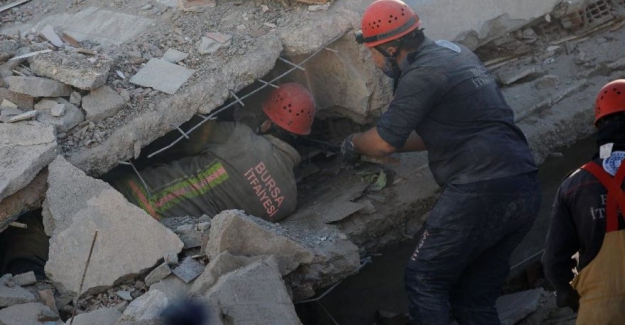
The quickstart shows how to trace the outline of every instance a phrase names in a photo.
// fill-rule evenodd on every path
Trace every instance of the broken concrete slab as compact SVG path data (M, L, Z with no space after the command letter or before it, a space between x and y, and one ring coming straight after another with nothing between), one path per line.
M48 182L49 186L42 210L44 228L47 236L53 236L66 229L71 225L73 217L80 211L87 207L87 202L101 193L106 190L113 190L113 188L102 180L92 178L88 176L82 171L66 161L64 157L59 154L48 167L49 171Z
M15 305L27 303L32 302L36 302L36 297L28 290L14 284L16 283L14 282L12 287L7 286L7 282L13 281L12 276L9 274L0 277L0 308L9 307Z
M25 77L13 76L6 79L11 91L36 97L56 97L69 96L71 93L71 87L60 82L48 79L37 77Z
M24 121L30 120L38 116L38 112L34 110L17 115L13 116L14 117L9 118L8 122L10 123L14 123Z
M13 281L19 286L28 286L36 283L38 281L37 280L33 271L31 271L26 273L15 275L13 277Z
M54 29L51 25L47 25L39 32L39 36L40 35L47 40L53 45L56 47L63 47L64 45L63 41L61 39L58 35L54 30Z
M0 324L5 325L30 325L43 324L40 320L40 315L51 315L55 313L45 305L35 302L25 304L15 305L5 309L0 310ZM57 315L56 320L50 320L44 323L47 325L60 325L65 324L59 320Z
M176 235L163 226L144 211L128 202L120 193L114 190L104 190L96 197L89 200L86 207L74 215L70 226L50 239L49 259L45 267L46 274L60 292L75 295L78 290L80 275L85 258L88 254L96 229L98 230L98 236L92 253L91 266L85 278L83 290L87 294L101 291L116 284L121 280L141 274L153 266L168 252L180 252L183 245Z
M191 284L186 283L175 276L170 276L154 284L150 288L150 290L157 290L163 292L169 300L175 300L184 297L188 294L191 289Z
M44 168L28 185L15 193L1 200L0 201L0 232L6 229L10 223L16 220L20 214L26 211L31 211L40 208L44 199L47 188L47 180L48 174L47 169Z
M115 115L119 111L126 106L124 99L114 90L107 86L103 86L93 90L86 96L82 100L82 107L86 113L86 119L92 121L96 122Z
M0 200L16 192L30 183L43 167L47 166L56 156L57 145L53 127L44 125L37 122L25 122L17 124L8 124L4 123L0 124L0 175L4 175L0 180Z
M172 272L169 266L165 263L163 263L149 273L145 278L145 285L150 286L162 280L171 274Z
M263 256L253 256L255 257L237 256L233 255L228 251L224 251L213 259L209 263L202 274L196 279L191 288L190 294L197 296L203 295L207 291L218 281L220 277L235 270L242 268L266 257Z
M525 67L521 68L517 67L506 67L502 68L496 73L500 81L505 85L510 85L522 79L533 75L540 74L545 74L541 70L536 67L530 66L532 67Z
M281 324L286 325L301 324L297 316L296 312L280 274L275 257L268 257L222 276L203 297L213 306L219 306L220 312L210 314L211 324L220 322L227 319L234 324Z
M37 117L38 122L55 126L56 133L62 133L66 132L85 120L85 116L81 110L64 99L59 97L60 98L45 99L36 104L35 109L40 112Z
M179 278L186 283L189 283L198 277L204 271L205 267L200 263L190 257L186 257L180 265L173 270L173 273Z
M77 53L53 52L32 57L30 67L35 75L45 77L85 90L92 90L103 86L106 82L107 77L112 65L112 61L104 60L98 60L95 64L90 62L85 56Z
M170 301L165 294L157 290L151 290L142 296L134 300L126 309L121 317L120 322L143 322L147 321L158 320L162 311L166 308Z
M174 64L184 60L189 56L189 54L171 48L167 50L162 58L162 59L166 61Z
M560 80L559 76L553 75L546 75L542 77L537 79L534 83L534 87L539 90L558 87Z
M497 300L496 305L502 325L512 325L516 324L527 316L535 311L538 307L538 303L544 292L544 288L540 288L502 296Z
M19 45L17 42L10 40L2 40L4 41L0 41L0 62L4 62L16 55Z
M196 71L159 59L151 59L140 71L131 78L130 82L140 86L153 88L168 94L173 95L191 76Z
M220 42L212 38L206 37L202 37L201 41L200 42L197 47L198 52L202 55L212 54L216 53L219 49L227 47L230 45L230 39L229 39L225 42Z
M5 99L17 105L18 108L22 110L32 110L34 107L34 99L32 96L11 91L5 88L0 88L0 98Z
M179 236L182 241L183 241L185 249L200 247L208 240L210 225L211 227L211 218L203 214L201 217L179 217L167 218L162 221L163 224Z
M115 308L103 308L91 312L78 315L75 317L72 324L75 325L115 325L120 318L122 314Z
M228 251L235 255L251 256L264 255L272 255L277 258L282 275L287 274L294 270L302 264L307 264L313 262L314 254L311 249L305 247L287 236L283 228L278 225L270 223L257 217L249 216L239 210L229 210L221 213L213 218L206 253L211 259L215 258L224 251Z

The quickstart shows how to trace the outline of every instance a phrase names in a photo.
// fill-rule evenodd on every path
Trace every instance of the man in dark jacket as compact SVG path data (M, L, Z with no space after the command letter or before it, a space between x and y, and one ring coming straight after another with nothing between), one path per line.
M274 222L278 222L293 212L297 204L297 190L293 170L300 162L300 154L286 142L271 134L259 135L242 123L211 121L199 130L191 134L190 145L182 149L184 157L165 165L152 166L139 172L146 183L147 189L137 175L129 175L114 182L115 187L131 202L137 205L157 219L180 216L213 216L224 210L241 209L252 215ZM263 111L268 120L260 127L262 134L274 129L281 133L305 135L310 133L316 110L314 98L308 90L299 84L288 83L282 85L271 94L263 104Z
M625 175L625 164L621 164L625 156L625 80L616 80L604 86L599 93L595 105L595 124L598 129L597 142L600 151L590 162L574 172L565 179L559 189L554 203L552 217L543 262L546 276L556 289L557 305L561 307L569 306L575 311L579 310L577 324L622 324L625 318L625 224L622 214L625 209L625 197L622 186ZM579 253L578 261L571 260L574 253ZM577 273L575 277L572 269L575 265Z
M376 66L395 80L396 88L395 96L375 127L363 133L350 135L343 143L342 154L347 161L353 161L361 154L377 157L385 156L394 152L428 150L430 168L436 181L443 189L442 195L428 217L423 235L406 269L405 280L409 299L410 315L417 324L450 324L450 310L460 324L500 324L495 303L508 272L510 255L532 226L540 205L540 188L537 178L537 169L524 135L514 123L513 112L506 103L497 85L478 58L466 47L446 41L433 41L423 36L418 16L403 2L395 0L380 0L372 3L363 15L362 28L356 39L369 48Z

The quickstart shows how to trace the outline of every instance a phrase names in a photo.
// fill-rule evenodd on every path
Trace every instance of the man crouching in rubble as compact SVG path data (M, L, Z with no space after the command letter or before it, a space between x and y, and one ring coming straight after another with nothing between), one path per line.
M531 228L540 206L541 196L536 166L524 135L514 123L513 112L506 103L498 87L481 62L468 48L446 41L432 41L424 36L418 16L405 3L395 0L380 0L372 3L364 13L361 30L356 39L369 48L376 66L396 81L396 91L393 100L374 128L366 132L350 135L342 144L342 156L348 161L355 160L361 153L379 158L395 152L428 150L430 168L436 181L443 189L441 197L429 215L420 241L406 268L405 283L409 299L410 314L415 324L450 324L450 311L460 324L500 324L495 304L509 270L509 256Z
M259 128L262 135L258 135L246 125L240 123L211 121L200 130L192 134L188 145L184 150L184 157L168 164L150 167L139 172L150 191L145 188L141 180L134 174L115 181L114 185L127 199L158 219L183 216L200 216L204 214L212 217L224 210L237 209L272 222L277 222L294 212L297 202L297 191L293 168L299 164L301 158L298 152L286 142L293 134L306 135L310 133L316 110L314 98L304 86L288 82L272 92L262 106L267 119Z
M597 142L600 152L588 163L569 175L562 183L556 196L543 259L545 274L547 278L556 289L558 307L569 307L578 312L576 324L625 324L625 223L623 219L625 208L625 199L622 182L625 178L625 165L622 161L625 157L625 78L606 84L600 91L595 102L595 125L598 129ZM579 252L578 261L572 260L572 256ZM577 276L573 274L572 267L577 268Z

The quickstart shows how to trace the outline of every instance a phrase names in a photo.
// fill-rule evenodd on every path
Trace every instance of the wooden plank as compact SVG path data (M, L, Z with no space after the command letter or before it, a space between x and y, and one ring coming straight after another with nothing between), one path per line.
M6 5L2 7L0 7L0 13L10 9L14 7L18 6L30 1L31 0L22 0L15 2L11 4Z

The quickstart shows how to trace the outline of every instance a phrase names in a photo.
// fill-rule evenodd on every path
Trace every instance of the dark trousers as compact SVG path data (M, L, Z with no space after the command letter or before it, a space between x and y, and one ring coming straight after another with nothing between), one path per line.
M512 252L530 230L539 211L541 200L541 191L536 172L521 175L462 185L448 185L426 221L425 230L417 247L406 268L405 283L409 299L410 315L414 324L434 325L439 324L450 325L451 313L461 325L481 325L500 324L495 303L501 292L501 287L509 272L509 260Z

